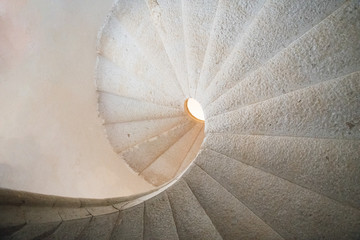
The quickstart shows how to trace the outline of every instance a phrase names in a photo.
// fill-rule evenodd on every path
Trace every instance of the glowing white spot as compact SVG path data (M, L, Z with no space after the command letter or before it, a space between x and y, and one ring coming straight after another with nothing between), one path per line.
M201 106L199 102L192 98L189 98L186 103L187 108L191 115L197 119L202 121L206 120L204 118L204 114Z

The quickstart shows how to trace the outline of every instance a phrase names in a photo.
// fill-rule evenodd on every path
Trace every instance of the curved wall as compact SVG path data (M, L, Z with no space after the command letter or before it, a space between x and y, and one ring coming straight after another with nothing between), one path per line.
M97 34L113 2L109 0L103 1L90 0L85 2L78 0L65 1L59 0L52 1L40 0L36 1L6 0L0 2L0 70L0 187L40 193L76 197L87 197L98 198L130 195L151 189L151 185L135 174L131 170L113 151L106 138L102 124L97 112L97 98L94 81L94 71L96 55L95 47Z

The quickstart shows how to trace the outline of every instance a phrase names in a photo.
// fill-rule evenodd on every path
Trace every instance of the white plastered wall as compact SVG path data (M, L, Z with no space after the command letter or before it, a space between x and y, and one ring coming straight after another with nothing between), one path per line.
M98 31L103 24L113 2L112 0L36 0L32 1L20 0L0 0L0 187L49 194L77 197L112 197L129 195L148 190L151 186L132 172L124 162L120 160L108 142L100 119L97 114L97 97L94 82L94 73L96 57L96 39Z

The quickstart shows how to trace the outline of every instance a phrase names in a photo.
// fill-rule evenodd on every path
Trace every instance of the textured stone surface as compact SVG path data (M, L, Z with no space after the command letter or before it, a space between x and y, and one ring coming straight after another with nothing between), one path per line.
M133 73L137 79L145 80L147 82L156 87L157 91L173 97L172 99L178 99L183 97L183 93L179 89L179 85L167 58L166 61L162 60L164 51L158 48L162 48L161 39L157 35L156 31L151 32L152 26L149 12L141 14L141 7L147 8L145 1L136 0L120 4L119 2L117 17L112 16L103 31L101 39L100 51L102 55L116 63L121 68L128 72ZM126 15L135 20L131 23L127 19ZM137 7L140 8L126 11L126 8L132 8ZM143 22L138 22L143 18L148 18L148 20ZM144 34L142 40L139 41L140 34ZM133 54L126 54L129 50ZM134 25L131 27L126 25L128 24ZM148 52L150 51L152 55Z
M350 128L349 123L355 126L360 115L360 103L358 100L360 89L360 85L358 79L358 74L351 75L325 82L280 96L266 101L244 107L228 113L208 119L205 130L208 132L229 132L245 134L268 135L329 138L352 139L360 139L360 133L356 127Z
M186 158L183 161L179 169L176 174L177 176L183 172L192 162L196 157L201 147L201 145L203 142L205 136L204 131L204 126L200 131L194 143L193 143L191 148L187 154Z
M168 105L170 106L174 104L174 100L172 99L164 93L158 91L156 87L142 78L137 76L132 73L127 71L120 67L114 62L107 58L99 54L98 59L96 77L96 83L98 91L110 93L115 94L119 96L146 101L161 105Z
M188 121L183 124L176 126L168 131L163 133L137 145L119 154L135 171L140 173L160 156L174 144L196 124L192 121Z
M145 101L141 101L117 96L113 94L103 93L99 93L99 109L100 113L106 121L105 123L112 123L134 121L145 120L149 120L173 117L178 117L183 115L183 111L179 109L163 106L151 103ZM143 111L139 111L140 108ZM123 113L126 112L126 114Z
M360 236L360 211L354 208L345 206L333 200L280 178L220 154L207 150L203 150L196 161L199 166L223 186L260 218L268 224L285 239L358 239Z
M10 235L18 230L26 224L25 216L22 209L21 208L17 206L3 205L4 206L0 206L0 237L4 237Z
M110 239L137 240L142 240L143 238L143 232L144 210L144 205L143 203L130 208L126 209L120 212L120 215L118 220L115 225Z
M220 235L214 226L204 210L201 206L184 180L180 180L176 184L171 187L167 192L172 209L174 218L178 233L179 239L222 239Z
M112 213L93 216L90 221L83 230L77 238L77 239L90 240L107 240L109 239L111 235L116 222L119 216L119 212L117 211Z
M7 79L7 70L0 64L0 70L5 69L5 94L0 94L6 108L0 111L6 120L0 127L6 132L5 146L15 138L33 137L46 132L45 139L36 146L16 143L16 151L5 154L5 158L15 163L25 155L26 166L32 166L33 171L43 171L43 165L38 167L27 157L51 159L52 169L57 170L65 156L74 158L76 162L85 156L91 160L78 171L72 169L72 165L66 164L66 180L72 183L67 171L82 175L94 172L96 180L82 182L83 186L74 181L74 189L120 189L131 194L133 189L141 189L138 184L149 184L142 177L155 185L160 185L178 176L189 166L189 171L165 188L160 188L149 195L107 199L71 199L9 191L0 198L0 205L14 205L0 207L0 220L1 238L30 239L266 239L360 239L360 167L359 163L360 69L360 6L358 0L319 0L304 2L293 0L240 1L212 0L181 1L165 0L119 0L110 13L98 37L98 51L91 51L93 64L97 53L96 81L99 100L99 113L103 120L110 143L120 159L118 163L125 164L123 160L141 176L132 175L113 164L116 155L103 154L91 156L97 145L93 140L81 141L80 136L105 138L105 134L88 135L93 125L86 123L89 111L96 112L95 104L91 110L71 108L73 104L95 99L95 89L91 98L83 98L81 76L80 72L86 72L87 52L55 45L59 36L65 36L71 46L74 39L57 31L53 32L54 22L45 23L52 27L38 29L50 31L49 44L38 43L45 53L53 42L56 50L53 57L66 53L79 67L73 76L64 74L71 64L63 66L60 61L51 62L55 67L40 69L37 83L15 81L13 88L17 90L7 94L8 83L25 76L9 72L16 77ZM191 123L184 110L184 99L195 96L205 107L206 125ZM31 119L28 135L23 134L21 121L12 121L24 115L13 115L14 111L26 109L25 116ZM58 125L66 132L76 132L68 145L55 140L53 145L45 144L63 136L54 130ZM36 99L36 104L24 105L12 101L11 94ZM13 175L2 162L3 154L0 148L0 180ZM8 45L8 31L1 20L0 25L0 42ZM74 16L59 8L50 8L49 15ZM126 179L125 188L123 182L115 187L108 184L107 175L112 179ZM43 55L37 49L37 42L31 42L32 58ZM34 64L25 66L36 71L43 64L35 59ZM64 107L71 109L66 116L52 110ZM12 53L0 46L0 60L9 58L3 52ZM62 92L68 77L76 82ZM51 81L59 82L53 91L46 85ZM66 151L60 146L78 148L83 151ZM60 105L52 98L58 98L67 105ZM47 118L37 118L40 109ZM49 97L37 99L44 91ZM48 7L39 4L39 13ZM25 39L16 35L15 48L18 41ZM98 159L104 165L94 164L94 159ZM195 163L190 164L202 147ZM4 6L16 6L11 0ZM44 119L51 120L51 124L44 124ZM75 57L81 52L85 57ZM102 122L97 118L96 127ZM85 23L83 33L88 31ZM26 2L25 9L32 5ZM25 14L16 14L17 19ZM37 31L28 31L31 36ZM205 144L201 144L206 133ZM67 121L54 121L61 118Z
M261 101L312 85L346 75L360 70L360 48L358 43L360 39L359 35L357 34L360 30L360 14L358 9L352 4L346 4L301 37L288 47L282 51L261 67L248 76L206 108L207 115L211 116Z
M119 0L117 3L117 10L116 15L120 22L122 27L124 27L129 34L133 37L137 45L151 65L157 72L157 86L161 87L158 90L166 93L174 99L178 97L184 97L181 85L174 71L173 66L169 60L166 50L162 41L152 21L149 9L146 3L148 1L140 0L135 0L130 2L125 0Z
M178 239L176 226L174 221L173 216L172 210L167 196L165 192L145 202L144 228L144 239L147 240L157 239L158 240L167 240L171 239L175 240Z
M188 75L189 87L189 95L194 97L199 77L206 50L212 27L215 16L218 3L218 0L183 0L182 3L184 34L186 58Z
M252 212L211 177L196 165L194 165L184 177L195 196L211 220L223 239L247 239L251 240L256 239L283 239L279 235L257 216Z
M272 57L283 48L288 46L292 42L296 40L307 31L323 20L330 14L340 7L344 0L337 0L329 1L325 0L313 1L307 4L303 4L295 0L290 1L286 0L278 1L276 0L267 2L250 27L227 60L212 83L202 104L206 105L218 97L232 87L245 76L248 71L252 71Z
M92 216L90 212L84 208L60 208L59 207L58 212L63 221L67 221L72 220L86 218L91 218Z
M91 220L90 216L89 218L83 218L74 220L64 221L63 221L55 231L50 236L46 237L46 239L57 240L69 240L76 239L89 223Z
M143 121L112 124L105 125L109 139L115 151L119 152L124 150L148 139L156 136L160 133L167 131L175 126L183 123L187 120L186 117L179 117L175 118L170 118L164 119Z
M211 82L234 47L244 34L243 34L249 26L253 19L261 8L265 1L261 0L232 1L220 0L217 9L211 34L205 56L201 73L199 80L199 88L196 93L200 95L208 86L210 82Z
M41 239L53 233L57 228L60 224L62 220L57 211L58 210L47 207L21 207L24 212L26 221L26 225L12 235L11 239L17 240L28 239L33 239L37 238Z
M175 72L180 85L184 93L189 93L189 88L185 52L184 33L183 28L182 3L181 1L163 0L147 0L148 5L152 18L154 24L161 38L170 61L173 66Z
M175 176L197 137L199 132L202 128L202 124L197 124L189 131L183 136L173 145L160 156L148 167L140 174L149 182L156 186L159 186L171 180Z
M225 134L209 134L204 144L204 148L208 148L247 164L285 179L321 194L323 194L344 204L348 204L360 209L360 164L359 160L360 152L360 141L326 139L265 136Z

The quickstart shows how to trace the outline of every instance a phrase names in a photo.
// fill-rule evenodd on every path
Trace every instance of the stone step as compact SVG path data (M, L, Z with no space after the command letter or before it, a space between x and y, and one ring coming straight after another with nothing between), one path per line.
M214 78L224 62L246 30L249 26L251 22L263 5L265 1L263 0L230 1L224 0L219 0L216 14L211 34L204 59L202 70L200 76L197 94L198 94L206 89L213 78Z
M343 205L333 200L278 177L235 160L209 150L203 150L196 160L196 164L198 165L260 218L285 239L355 239L359 237L360 221L360 210Z
M61 224L62 220L57 210L50 207L45 207L37 206L39 207L22 206L17 208L22 212L21 215L19 220L24 217L26 223L23 227L14 229L11 230L17 230L9 237L4 238L6 239L22 240L25 239L34 239L38 238L41 239L47 237L53 233Z
M208 116L213 116L243 106L261 101L322 82L343 76L360 70L360 47L357 40L357 34L360 30L360 26L356 23L360 18L360 10L356 8L355 3L342 6L326 19L305 34L299 39L269 61L262 67L250 74L205 109Z
M192 168L183 176L195 196L224 240L229 239L229 240L238 239L248 240L262 239L284 239L250 210L199 167L195 163Z
M145 202L144 228L144 240L154 240L152 239L161 240L176 240L180 238L178 238L176 226L173 218L172 211L168 198L165 192L164 192Z
M360 103L358 100L358 94L360 91L360 86L358 74L353 74L346 77L324 82L268 100L248 106L208 119L206 132L229 132L250 135L291 136L304 137L325 138L348 139L360 139L360 132L354 126L357 124L360 113Z
M244 35L232 52L214 79L209 86L205 95L206 101L203 102L204 107L234 86L251 72L257 69L283 49L289 46L293 42L297 40L304 34L315 26L320 23L340 7L346 0L320 0L305 4L295 0L273 0L267 2L257 16L252 25Z
M184 99L183 95L174 81L166 78L159 68L158 64L147 58L146 55L139 46L134 38L123 28L118 20L114 17L109 19L109 25L103 29L103 34L100 40L100 55L102 55L114 62L122 69L133 74L136 78L141 80L154 87L159 91L175 100ZM181 100L181 106L183 103Z
M118 219L119 215L119 211L111 206L104 207L91 207L86 209L91 213L92 217L88 225L84 229L81 233L76 239L87 240L108 240L110 237L115 224Z
M135 146L120 153L121 158L125 160L133 170L139 173L143 171L147 167L157 159L173 145L195 125L192 121L188 121L165 132L147 140Z
M203 142L205 136L204 131L204 127L202 127L202 128L198 134L198 135L191 148L187 154L180 167L176 174L176 176L180 175L187 167L189 167L192 162L196 157L200 149Z
M252 135L239 135L228 133L230 134L209 134L204 144L204 148L210 149L249 165L285 179L299 185L340 202L345 205L349 205L360 209L360 166L358 159L360 155L360 141L291 137L287 137Z
M105 125L105 126L109 140L113 147L116 152L121 152L128 148L136 145L146 140L156 136L176 126L188 121L188 117L175 117L177 118L172 118L153 120L138 121L128 122L122 123L110 124Z
M172 208L174 218L178 233L179 239L211 239L213 240L222 238L214 226L204 210L201 206L184 180L181 179L170 188L166 191L169 198L170 204Z
M171 180L176 174L185 158L187 154L191 148L198 134L202 127L202 124L196 124L193 128L184 135L167 150L160 156L150 165L140 173L147 181L156 186L159 186Z
M184 33L183 26L182 5L182 1L162 0L146 0L149 8L153 23L158 33L161 38L168 56L173 66L178 79L182 89L186 96L189 97L189 85L188 81L186 60L185 53Z
M115 123L146 120L163 119L161 118L179 117L184 115L184 111L170 107L160 106L156 104L139 100L135 100L106 93L99 93L99 111L102 117L105 121L105 124L110 123Z
M141 100L164 106L174 106L180 109L184 108L182 103L181 105L173 101L172 97L165 94L158 88L151 85L146 79L142 78L135 78L136 73L131 73L126 71L106 57L100 55L98 58L97 69L96 73L97 81L96 82L98 91L116 94L122 97L126 97L131 98L137 100Z
M130 1L120 0L117 3L116 13L115 14L121 25L132 37L141 51L157 70L159 75L157 76L167 82L163 82L163 89L168 91L169 95L174 97L178 95L184 97L181 87L174 70L175 70L169 58L161 38L157 31L152 19L149 9L145 0L134 0Z
M185 46L186 58L188 73L189 88L191 97L195 97L195 93L197 86L198 81L208 43L215 16L218 3L218 0L182 0L182 8Z
M76 239L84 230L89 224L93 216L84 208L59 208L58 211L60 216L63 221L53 234L45 238L50 240L64 239L69 240ZM110 213L114 210L110 208Z
M119 240L117 239L126 240L143 240L144 222L144 202L133 207L120 211L119 217L114 226L110 240Z

